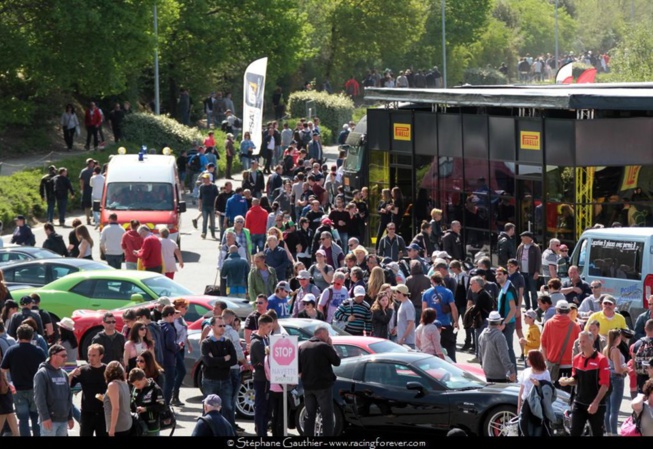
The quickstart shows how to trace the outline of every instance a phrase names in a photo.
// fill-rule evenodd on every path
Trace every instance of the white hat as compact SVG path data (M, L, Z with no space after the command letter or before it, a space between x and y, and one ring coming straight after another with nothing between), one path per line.
M503 319L498 311L491 311L488 317L488 322L501 322Z
M156 302L158 305L167 306L171 306L172 304L172 303L169 297L165 296L160 296L156 301Z
M364 296L366 295L366 291L364 286L359 285L354 288L354 297Z
M57 324L58 326L69 331L74 332L74 322L71 318L67 317L62 318Z
M303 302L311 302L316 303L316 299L314 295L312 294L306 294L302 299Z
M570 310L570 307L568 301L564 300L560 299L562 300L558 300L556 304L556 309L561 310Z

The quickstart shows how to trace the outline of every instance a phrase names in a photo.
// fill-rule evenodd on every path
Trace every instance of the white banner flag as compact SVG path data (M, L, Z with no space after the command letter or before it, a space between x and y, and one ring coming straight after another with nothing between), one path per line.
M247 68L244 76L243 97L243 114L242 118L243 124L243 134L249 131L252 141L256 146L255 154L260 154L262 141L262 126L265 84L268 57L264 57L253 62Z

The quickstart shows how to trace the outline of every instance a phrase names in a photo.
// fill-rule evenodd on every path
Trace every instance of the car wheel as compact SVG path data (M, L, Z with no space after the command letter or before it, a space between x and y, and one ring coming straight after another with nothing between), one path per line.
M202 380L203 382L203 367L201 363L196 367L195 380L195 384L198 389L199 387L199 389L203 396L205 396L203 389Z
M236 404L236 412L239 417L247 419L254 419L255 392L253 382L253 380L249 379L241 383L240 388L238 392Z
M486 436L508 436L509 432L509 424L511 420L517 416L516 407L508 405L504 405L492 409L487 415L483 423L481 435Z
M87 360L88 347L92 344L92 340L96 335L102 331L102 327L96 327L91 329L86 333L82 339L82 343L79 348L79 358L82 360Z
M306 407L302 401L296 412L295 423L299 434L303 436L306 435L304 427L303 428L306 417ZM343 430L343 417L337 405L334 403L334 436L340 436ZM320 412L318 411L316 415L314 436L322 436L322 417Z

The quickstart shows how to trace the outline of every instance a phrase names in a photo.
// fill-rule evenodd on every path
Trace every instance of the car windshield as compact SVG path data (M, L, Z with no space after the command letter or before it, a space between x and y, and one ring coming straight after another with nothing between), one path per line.
M189 290L177 283L164 276L160 275L151 278L143 279L143 283L153 291L157 296L165 296L172 297L188 295L193 295L193 293Z
M373 353L377 354L386 353L396 353L409 352L410 350L406 347L393 342L389 340L379 342L370 344L369 347Z
M112 182L107 185L106 202L105 207L109 210L131 210L148 211L173 210L173 201L172 184L168 183L158 183L138 182L130 183Z
M431 356L414 363L414 366L430 377L434 379L448 388L455 390L459 389L480 388L487 384L473 375L464 371L457 367L437 357Z

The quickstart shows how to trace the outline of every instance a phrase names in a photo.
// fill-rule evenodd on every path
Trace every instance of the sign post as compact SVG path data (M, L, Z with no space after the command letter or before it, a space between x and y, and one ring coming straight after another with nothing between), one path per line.
M288 422L288 416L287 385L298 384L298 337L285 335L272 335L270 338L270 353L269 357L270 365L270 384L275 383L283 385L283 408L284 436L287 436Z

